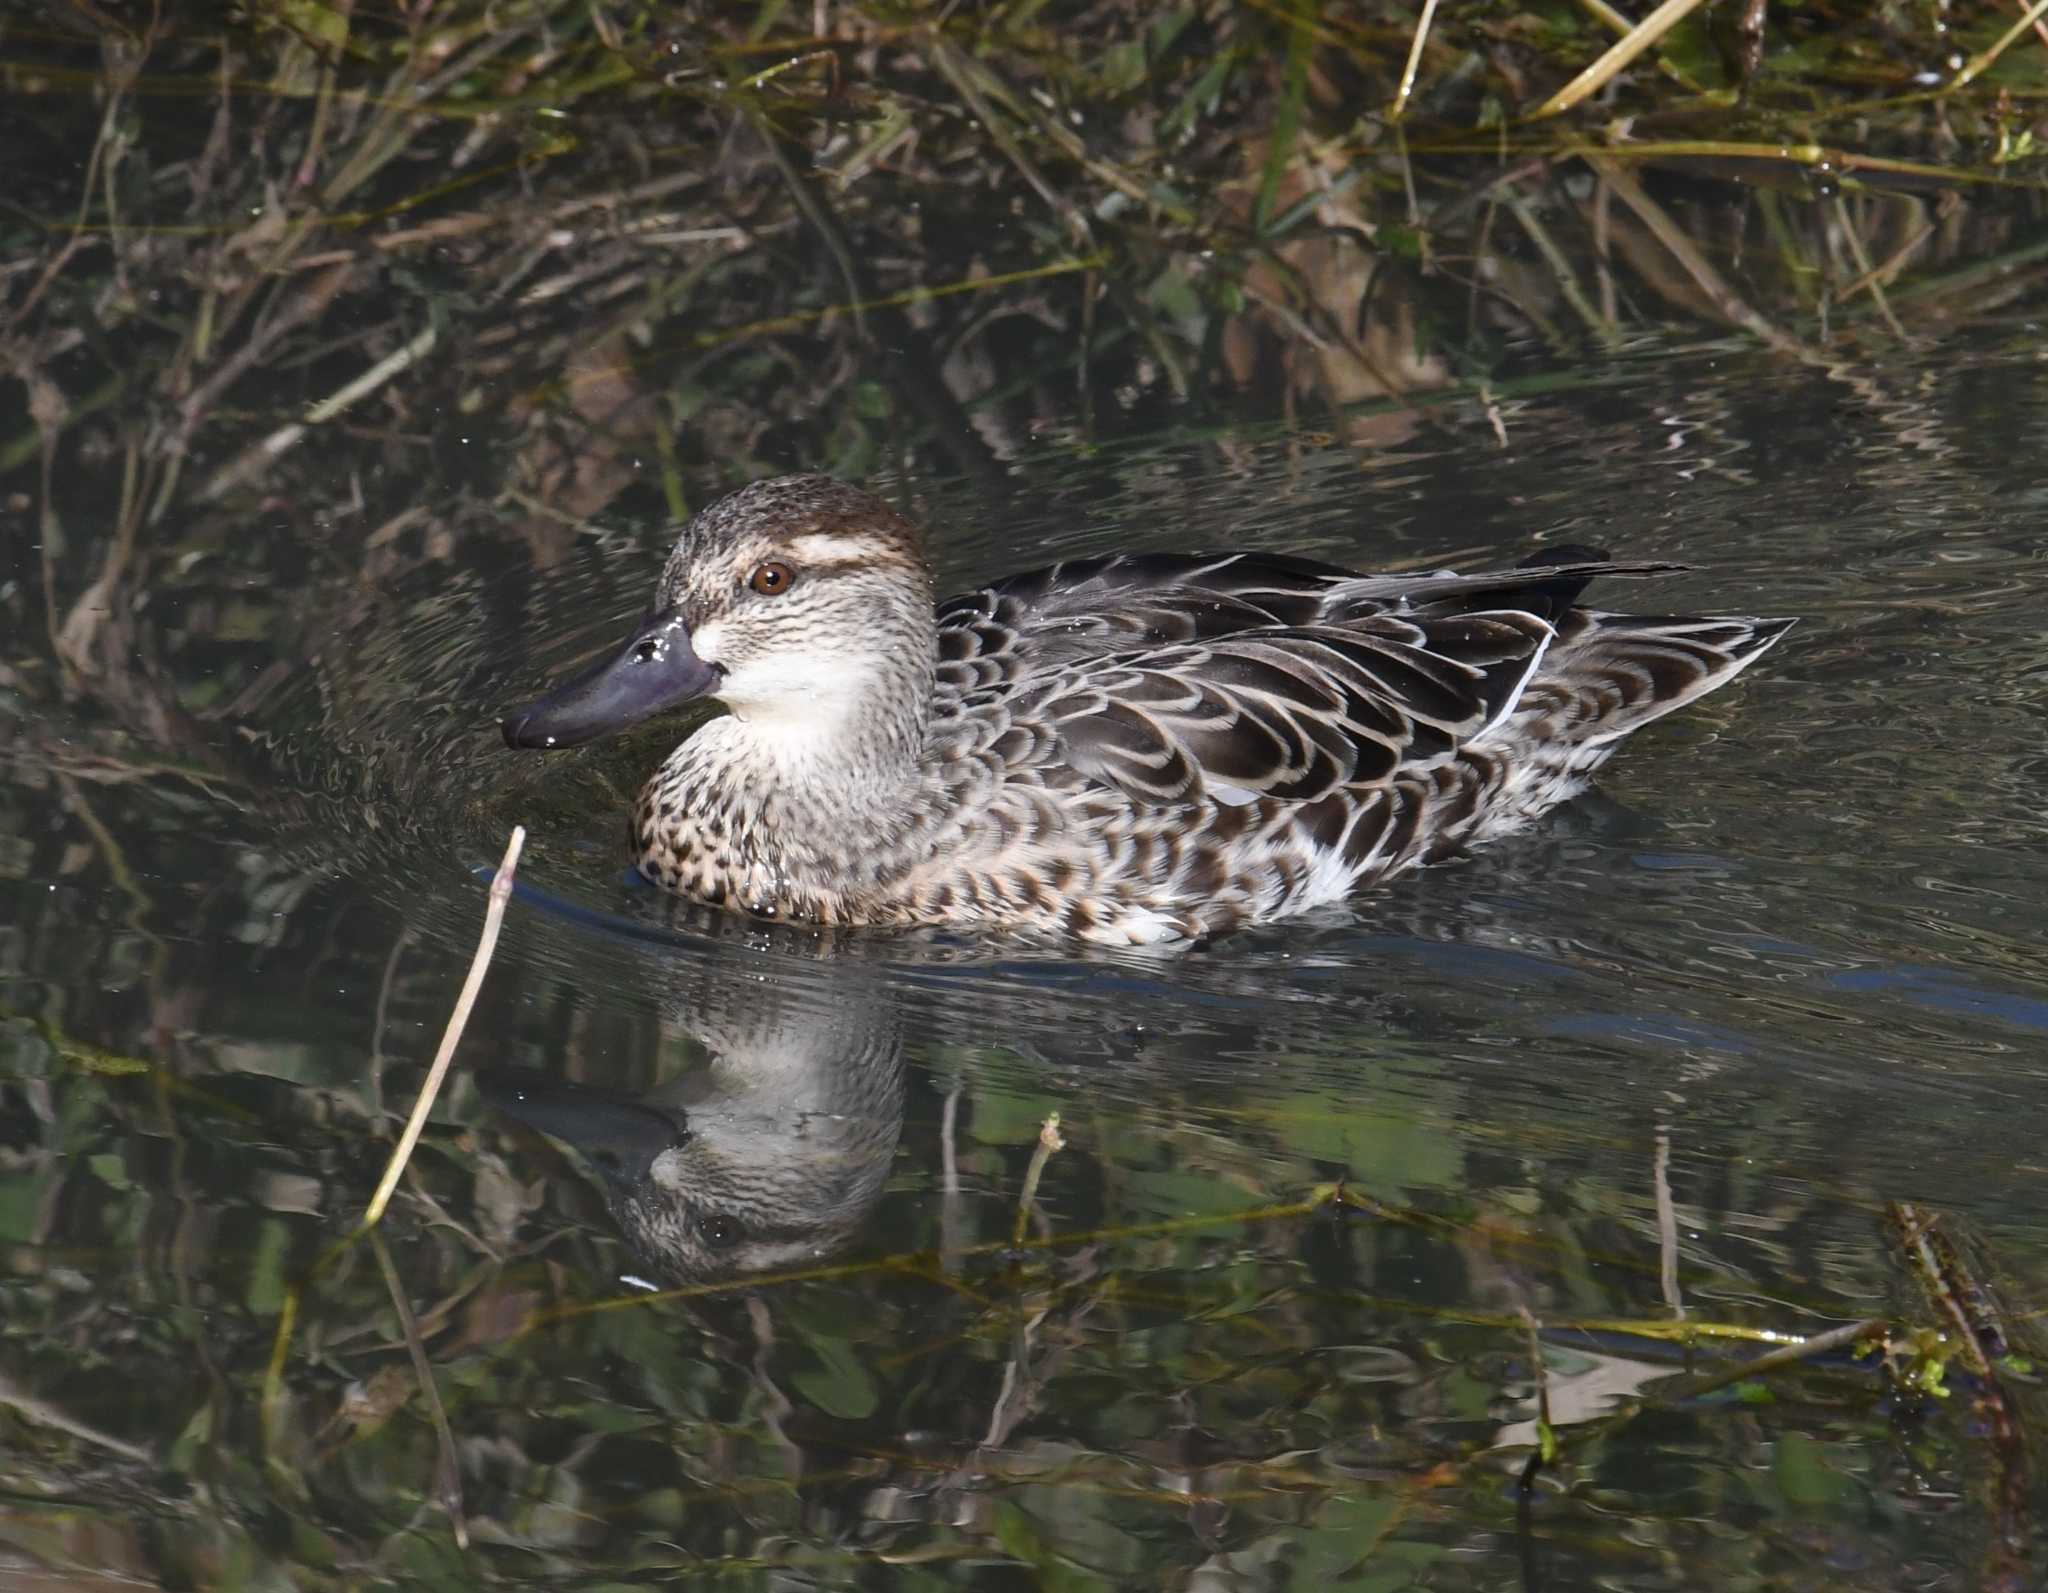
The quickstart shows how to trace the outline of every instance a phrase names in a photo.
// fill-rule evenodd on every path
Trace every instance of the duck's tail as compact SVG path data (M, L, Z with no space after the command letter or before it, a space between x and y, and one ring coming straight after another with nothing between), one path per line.
M1643 616L1574 609L1557 621L1557 635L1502 733L1588 749L1603 748L1723 686L1766 651L1796 622L1786 618Z
M1568 763L1588 769L1623 737L1725 685L1776 642L1796 621L1778 618L1623 615L1579 608L1577 602L1592 578L1609 574L1659 574L1685 568L1680 565L1613 565L1606 550L1576 545L1543 548L1518 566L1540 585L1555 634L1510 716L1498 728L1500 735L1565 751Z

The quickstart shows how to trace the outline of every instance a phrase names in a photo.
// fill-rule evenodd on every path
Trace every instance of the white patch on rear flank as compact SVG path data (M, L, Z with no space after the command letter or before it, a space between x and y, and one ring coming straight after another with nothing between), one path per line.
M1290 899L1289 907L1304 908L1347 898L1378 854L1377 848L1363 863L1345 857L1343 843L1351 831L1348 825L1337 845L1328 847L1309 843L1303 849L1310 863L1309 871L1296 895Z
M1116 916L1081 932L1081 938L1101 944L1123 947L1147 947L1168 945L1187 939L1180 917L1151 908L1133 906L1119 912Z

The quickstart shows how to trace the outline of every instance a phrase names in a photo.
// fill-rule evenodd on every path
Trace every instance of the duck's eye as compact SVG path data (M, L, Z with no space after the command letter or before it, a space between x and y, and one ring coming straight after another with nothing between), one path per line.
M709 1213L700 1220L699 1227L705 1242L714 1250L726 1250L737 1244L742 1236L741 1226L732 1217L722 1213Z
M748 584L751 590L760 595L772 596L784 593L792 586L796 575L789 565L775 560L756 566L749 579Z

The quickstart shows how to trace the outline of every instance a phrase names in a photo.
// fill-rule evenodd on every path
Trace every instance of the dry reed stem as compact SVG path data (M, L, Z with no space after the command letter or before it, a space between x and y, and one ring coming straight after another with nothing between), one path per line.
M1857 285L1867 287L1881 315L1895 336L1902 341L1909 341L1909 335L1890 305L1878 273L1873 267L1864 244L1843 197L1838 193L1833 201L1836 216L1859 273L1855 281Z
M1582 7L1600 23L1619 36L1625 37L1633 31L1635 24L1627 17L1602 0L1579 0ZM1691 93L1703 94L1707 91L1688 74L1669 61L1659 61L1659 68L1670 80Z
M2044 46L2048 46L2048 23L2044 23L2036 14L2032 19L2032 25L2037 37L2041 40ZM2015 0L2022 12L2027 10L2025 0Z
M1013 1242L1021 1245L1025 1238L1029 1216L1044 1169L1053 1154L1066 1146L1059 1132L1059 1113L1048 1114L1042 1125L1024 1181L1013 1231Z
M1604 0L1579 0L1582 7L1599 22L1620 37L1625 37L1634 31L1637 24Z
M1570 1446L1581 1450L1591 1441L1610 1438L1647 1409L1668 1409L1734 1383L1816 1358L1842 1346L1885 1335L1889 1326L1884 1319L1869 1318L1789 1343L1705 1377L1687 1379L1611 1413L1573 1426L1565 1433L1549 1425L1546 1383L1539 1378L1540 1442L1521 1471L1520 1492L1525 1499L1531 1494L1537 1472ZM1525 1331L1538 1327L1525 1309L1522 1314ZM1645 1324L1637 1329L1652 1338L1663 1337ZM1540 1346L1531 1340L1531 1358L1540 1357ZM1551 1442L1545 1446L1540 1437L1547 1429ZM1573 1330L1561 1326L1552 1329L1553 1334Z
M1789 1365L1809 1360L1860 1340L1882 1336L1889 1326L1883 1318L1869 1318L1833 1329L1778 1348L1686 1385L1672 1393L1671 1400L1690 1400L1736 1382L1762 1375Z
M1929 219L1885 260L1873 267L1866 277L1860 277L1843 288L1838 296L1844 303L1874 283L1889 283L1895 280L1909 258L1931 239L1939 229L1939 210L1936 219ZM1960 203L1959 196L1952 194L1944 195L1942 204Z
M430 353L438 341L438 330L430 324L408 343L308 410L305 421L289 423L252 445L216 474L197 495L199 503L212 503L297 445L311 428L327 422L361 398L392 380Z
M1675 1320L1683 1320L1686 1315L1678 1277L1679 1244L1676 1211L1669 1178L1671 1149L1671 1137L1668 1127L1661 1126L1656 1136L1653 1169L1654 1196L1659 1239L1659 1264L1660 1287L1663 1297Z
M1704 0L1667 0L1535 111L1532 121L1563 113L1598 91L1700 5Z
M1589 330L1605 341L1613 342L1613 329L1586 297L1571 263L1561 247L1544 226L1528 202L1512 185L1503 191L1504 202L1551 269L1561 292L1570 306Z
M62 1407L35 1394L0 1371L0 1406L10 1410L25 1423L69 1436L118 1456L137 1465L153 1467L162 1465L162 1457L152 1448L136 1444L73 1416Z
M1924 178L1943 183L2012 183L2012 178L1996 173L1973 172L1965 168L1877 156L1813 143L1761 143L1750 141L1710 139L1702 140L1667 139L1634 141L1605 147L1599 152L1612 158L1629 160L1704 158L1749 159L1830 169L1842 175L1860 171Z
M1388 113L1390 119L1398 121L1403 114L1413 90L1426 40L1434 18L1438 0L1424 0L1402 76Z
M1727 322L1746 329L1776 351L1805 357L1809 352L1798 340L1783 332L1736 294L1700 251L1691 238L1645 192L1623 165L1604 156L1587 154L1586 161L1693 280Z
M366 1230L375 1226L382 1216L429 1116L490 964L526 835L523 825L514 827L503 859L490 884L485 919L472 963L413 1111L360 1224Z
M1024 181L1036 192L1049 210L1059 217L1077 248L1092 245L1092 230L1083 210L1043 174L1016 136L997 114L982 91L973 62L941 38L934 38L926 55L934 68L949 82L973 116Z
M1961 89L1990 67L2021 34L2037 24L2044 15L2048 15L2048 0L2038 0L1998 40L1967 63L1943 89L1944 94Z

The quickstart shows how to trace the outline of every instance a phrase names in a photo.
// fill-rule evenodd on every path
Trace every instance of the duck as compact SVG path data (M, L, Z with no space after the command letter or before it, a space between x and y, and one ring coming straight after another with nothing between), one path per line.
M1367 574L1291 554L1147 552L1072 558L936 603L919 528L876 495L809 473L754 482L689 517L657 579L652 609L614 655L500 721L505 743L521 750L571 747L704 698L724 706L678 744L641 790L629 824L634 867L661 889L762 918L819 926L940 927L1134 947L1182 945L1309 910L1511 834L1576 794L1626 737L1726 684L1781 638L1792 619L1621 614L1580 605L1592 580L1672 575L1683 564L1617 561L1598 548L1551 545L1507 569Z
M628 1091L565 1080L551 1072L487 1066L475 1075L481 1094L499 1113L575 1149L599 1177L610 1213L636 1258L652 1276L674 1285L713 1283L817 1265L853 1246L884 1194L905 1118L905 1067L898 1004L883 983L849 958L832 960L833 977L760 978L707 945L701 962L680 965L688 982L663 1005L658 1053L665 1072L678 1055L700 1050L701 1060L644 1090Z

